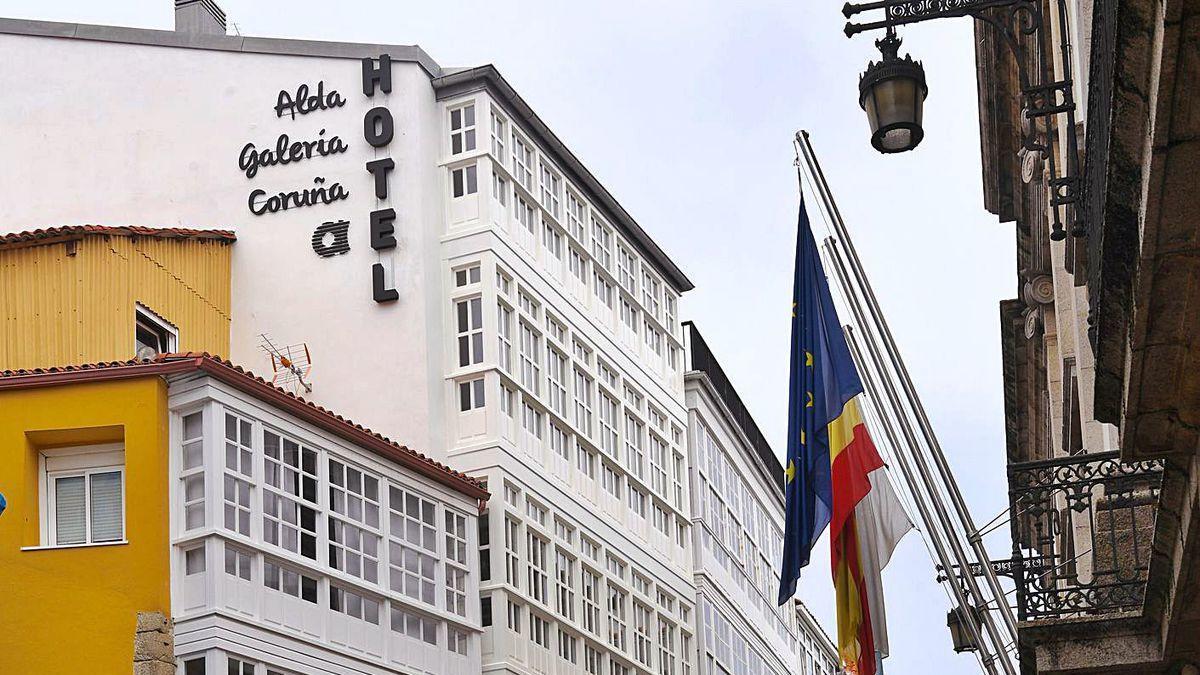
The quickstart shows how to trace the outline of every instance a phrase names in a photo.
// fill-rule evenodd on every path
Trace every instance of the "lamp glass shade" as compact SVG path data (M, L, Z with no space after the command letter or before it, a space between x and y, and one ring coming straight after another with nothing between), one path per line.
M923 104L928 92L922 65L907 56L900 58L897 54L899 40L890 36L876 43L883 55L882 61L870 63L860 79L860 105L866 113L871 130L872 147L883 153L896 153L914 149L923 140Z

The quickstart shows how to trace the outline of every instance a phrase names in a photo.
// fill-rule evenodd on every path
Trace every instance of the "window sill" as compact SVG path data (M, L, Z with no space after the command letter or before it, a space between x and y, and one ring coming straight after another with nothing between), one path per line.
M121 540L117 541L79 544L32 546L22 547L20 551L35 551L52 550L73 549L86 548L105 547L125 545L129 544L129 540Z

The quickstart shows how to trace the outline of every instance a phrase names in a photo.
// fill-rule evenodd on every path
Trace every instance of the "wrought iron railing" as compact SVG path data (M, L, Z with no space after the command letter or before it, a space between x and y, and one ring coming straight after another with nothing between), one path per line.
M1119 460L1117 451L1013 464L1008 467L1015 581L1018 618L1023 621L1106 615L1141 610L1144 598L1163 466L1161 462L1124 463Z

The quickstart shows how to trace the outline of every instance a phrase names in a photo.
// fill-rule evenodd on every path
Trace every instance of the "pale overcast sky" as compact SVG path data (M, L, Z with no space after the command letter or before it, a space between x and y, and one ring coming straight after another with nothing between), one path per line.
M801 127L809 130L869 274L977 522L987 522L1006 505L998 301L1016 295L1013 230L982 210L972 23L962 18L905 30L904 49L925 62L930 92L925 111L926 140L916 152L886 157L870 149L866 120L857 103L857 76L876 52L869 37L844 38L841 0L662 1L550 2L219 0L232 25L246 35L421 45L442 66L494 64L698 286L684 297L682 315L696 322L779 454L785 446L790 295L798 197L791 137ZM915 532L906 538L885 574L892 656L885 664L887 674L977 672L974 656L953 654L945 621L949 601L936 584L926 549ZM174 21L170 0L7 0L0 14L10 17L171 29ZM799 584L801 595L832 636L835 623L826 542ZM1007 527L993 543L995 557L1007 555ZM810 202L819 237L822 222Z

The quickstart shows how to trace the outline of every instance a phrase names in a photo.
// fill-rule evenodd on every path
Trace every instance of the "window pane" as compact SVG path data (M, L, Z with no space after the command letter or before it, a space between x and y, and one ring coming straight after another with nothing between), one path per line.
M56 543L61 545L84 543L86 538L85 495L85 478L80 476L55 479L55 503Z
M121 473L115 472L98 473L90 475L91 523L92 534L91 542L114 541L122 538L122 518Z

